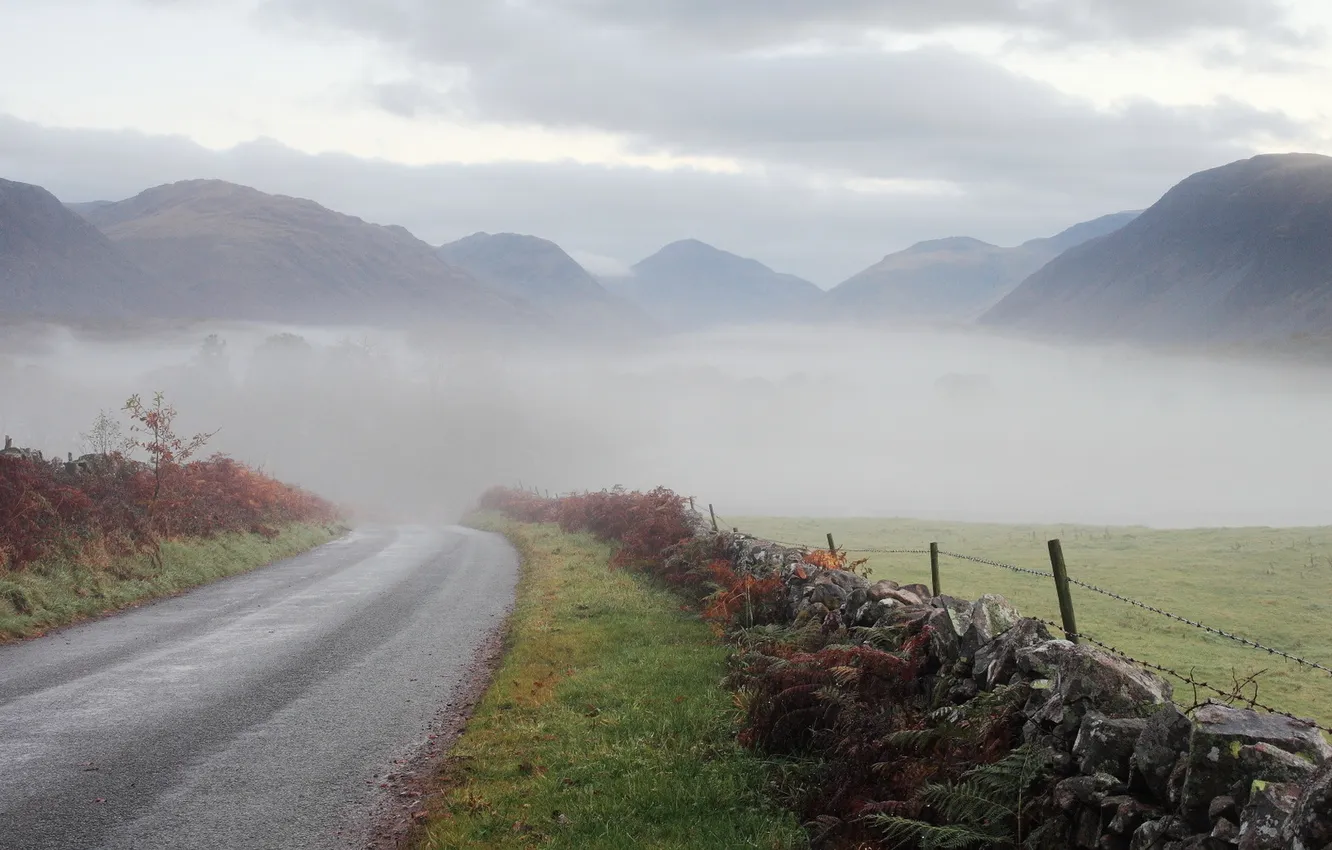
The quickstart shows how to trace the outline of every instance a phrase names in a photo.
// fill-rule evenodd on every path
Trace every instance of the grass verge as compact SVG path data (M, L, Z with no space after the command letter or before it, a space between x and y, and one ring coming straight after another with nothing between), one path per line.
M162 569L155 567L148 555L116 559L105 568L66 562L36 563L21 571L0 573L0 641L36 636L48 630L121 609L151 598L166 596L228 576L252 570L323 544L343 534L343 528L318 524L294 524L283 529L271 540L256 534L228 533L211 539L163 542L161 551Z
M767 798L768 770L757 757L734 742L733 729L737 716L729 694L719 686L728 655L696 613L683 610L678 597L629 573L609 570L611 547L586 535L565 535L554 526L521 524L486 516L474 524L507 535L521 553L524 567L503 663L440 774L443 790L430 805L430 817L418 846L422 848L772 848L804 847L807 843L794 818Z
M942 549L1044 571L1050 570L1046 540L1060 537L1070 576L1221 629L1230 631L1332 667L1332 633L1325 627L1332 615L1332 528L1235 528L1164 530L1144 528L1065 525L1015 525L887 519L750 518L731 518L742 530L766 538L823 547L829 531L852 558L866 557L875 577L930 584L927 556L857 553L864 549L923 549L936 540ZM1332 726L1332 677L1075 586L1072 591L1079 629L1131 655L1188 674L1227 690L1251 675L1257 675L1257 700ZM945 557L940 561L943 592L972 600L985 593L1002 593L1028 615L1060 622L1053 581ZM1186 705L1214 694L1174 680L1176 700Z

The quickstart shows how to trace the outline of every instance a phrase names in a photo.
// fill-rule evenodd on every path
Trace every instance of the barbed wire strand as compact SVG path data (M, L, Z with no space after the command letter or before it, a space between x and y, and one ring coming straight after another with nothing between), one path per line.
M1091 644L1137 666L1165 674L1191 685L1202 688L1224 698L1243 703L1253 708L1310 725L1324 732L1332 733L1332 728L1321 725L1309 718L1304 718L1246 697L1235 691L1226 691L1204 681L1165 666L1135 658L1112 646L1084 633L1069 633L1060 625L1051 621L1042 619L1038 621L1063 633L1069 637L1073 637Z
M1075 578L1069 577L1069 583L1090 591L1240 644L1285 660L1332 675L1332 668L1265 644L1164 610L1157 607ZM1017 573L1048 579L1055 578L1052 572L1029 569L985 558L946 551L941 549L939 555L994 567ZM929 554L929 550L903 550L846 548L846 551L864 554L907 554L914 555ZM824 547L773 541L769 541L779 545L808 550L820 549Z
M940 550L939 555L995 567L1022 574L1026 574L1044 578L1054 578L1053 573L1049 572L1034 570L984 558Z
M1332 675L1332 669L1317 662L1311 661L1251 639L1186 618L1120 594L1070 577L1069 583L1122 602L1241 644Z

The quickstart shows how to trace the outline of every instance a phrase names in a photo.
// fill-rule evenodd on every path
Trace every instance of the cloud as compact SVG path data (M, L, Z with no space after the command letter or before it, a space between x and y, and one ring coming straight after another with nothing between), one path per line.
M582 250L573 250L569 252L572 258L591 274L601 277L612 278L632 277L634 273L629 263L623 260Z
M1080 30L1129 34L1137 28L1159 35L1198 28L1249 27L1259 32L1283 18L1270 3L1253 0L1166 3L1083 0L1077 2L825 3L707 3L690 0L651 4L576 0L538 5L465 0L449 4L402 0L385 6L365 0L271 0L267 10L360 33L453 80L449 88L433 89L425 82L376 92L371 101L402 116L436 113L483 123L612 134L634 153L726 158L757 167L799 168L849 178L1006 185L1026 189L1055 182L1071 192L1099 193L1124 180L1159 184L1164 175L1179 177L1197 164L1237 159L1254 151L1254 139L1298 139L1304 128L1282 113L1228 100L1177 108L1141 98L1106 110L980 57L940 45L893 51L863 44L801 51L757 51L710 43L687 48L660 33L663 20L710 31L734 22L759 31L770 26L793 38L805 24L945 26L966 22L1029 26L1070 39Z
M424 36L438 46L452 45L457 51L494 49L513 44L534 24L584 30L609 29L649 36L654 40L743 48L792 44L817 39L860 41L868 31L927 34L963 28L990 28L1041 36L1051 45L1110 40L1158 43L1207 32L1238 32L1253 40L1289 43L1302 38L1289 21L1287 6L1278 0L892 0L726 0L549 0L540 4L511 3L500 0L454 0L446 5L425 0L267 0L268 10L318 18L389 37Z

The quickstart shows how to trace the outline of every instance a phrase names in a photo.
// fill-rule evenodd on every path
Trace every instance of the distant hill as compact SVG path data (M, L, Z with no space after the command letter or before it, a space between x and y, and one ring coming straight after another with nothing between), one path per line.
M555 243L533 236L508 233L477 233L437 248L438 254L445 262L464 270L480 281L507 295L525 300L565 324L591 327L616 326L623 330L642 330L651 325L645 314L626 300L610 293L601 283Z
M1069 248L1118 230L1139 213L1123 212L1078 224L1052 237L1035 239L1015 247L1000 247L969 237L954 237L922 242L888 256L829 291L820 307L820 312L832 318L877 321L969 321L975 319L1035 271Z
M823 293L816 285L793 275L779 273L758 262L713 247L697 240L690 239L672 243L632 267L633 276L616 279L615 290L643 308L648 314L670 327L681 328L771 320L806 318Z
M162 297L162 284L133 262L102 233L39 186L0 179L0 315L7 319L19 317L66 318L116 317L142 311Z
M1262 155L1196 174L1182 181L1134 221L1113 234L1069 250L1030 277L982 318L985 324L1044 334L1182 342L1275 338L1332 330L1332 158L1309 154Z
M168 309L180 316L306 322L509 320L530 314L531 308L486 288L465 272L442 261L434 248L397 226L380 226L326 209L313 201L267 194L251 188L214 180L193 180L152 188L126 201L80 205L77 210L106 234L127 256L173 288Z

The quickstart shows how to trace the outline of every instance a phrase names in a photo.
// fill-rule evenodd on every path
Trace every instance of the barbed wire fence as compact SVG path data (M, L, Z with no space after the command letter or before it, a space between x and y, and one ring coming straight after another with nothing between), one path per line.
M926 548L838 547L831 533L827 534L827 547L772 539L742 532L738 525L717 514L713 505L708 504L708 518L714 531L726 531L792 549L810 552L819 550L863 554L930 556L933 592L937 595L941 592L940 558L946 558L986 566L1020 575L1055 582L1062 622L1058 623L1040 618L1032 618L1061 633L1070 641L1089 644L1134 666L1168 676L1193 688L1196 696L1200 690L1231 704L1242 704L1250 708L1311 725L1332 736L1332 728L1257 700L1257 677L1266 671L1255 673L1226 689L1174 668L1134 656L1077 628L1069 589L1076 587L1245 647L1332 676L1332 667L1225 629L1215 627L1069 575L1063 562L1062 545L1058 539L1048 541L1052 569L1046 570L1034 569L980 556L944 550L933 542ZM549 499L553 495L537 487L525 487L520 480L518 489ZM689 498L691 512L702 513L694 498ZM1246 685L1255 688L1252 696L1243 693ZM552 498L560 498L567 494L558 493Z
M1257 699L1257 677L1268 671L1259 671L1242 680L1236 676L1234 685L1228 689L1213 684L1195 675L1193 671L1186 672L1149 660L1136 657L1077 628L1068 589L1076 587L1259 652L1291 662L1303 668L1332 676L1332 667L1229 630L1220 628L1174 613L1163 608L1068 575L1063 563L1062 546L1058 540L1050 540L1052 570L1034 569L979 556L945 550L932 543L929 549L860 547L838 548L829 534L827 547L748 536L775 544L803 551L830 550L857 554L930 555L935 594L940 593L938 558L947 558L987 566L1020 575L1054 582L1060 601L1062 623L1033 618L1063 634L1070 641L1089 644L1135 666L1168 676L1193 688L1196 697L1200 691L1231 704L1241 704L1249 708L1312 725L1325 733L1332 734L1332 728ZM1252 696L1245 693L1246 686L1254 689Z

